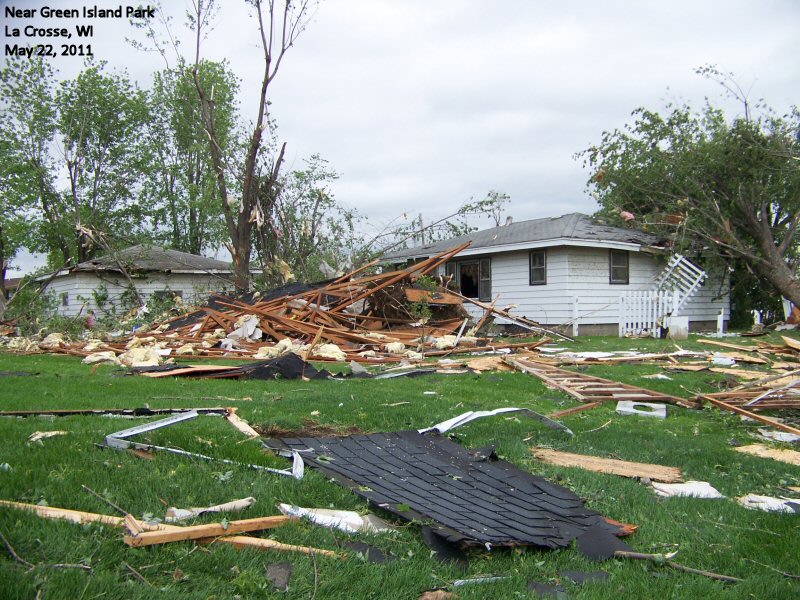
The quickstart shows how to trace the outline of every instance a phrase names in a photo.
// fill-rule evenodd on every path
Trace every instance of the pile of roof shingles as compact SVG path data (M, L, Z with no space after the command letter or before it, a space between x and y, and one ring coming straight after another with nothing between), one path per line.
M536 346L530 343L496 345L488 338L476 337L477 332L492 314L509 317L507 313L490 308L484 317L468 330L469 315L462 303L470 300L444 287L421 286L417 283L422 276L430 274L467 246L463 245L403 269L371 275L362 275L373 263L332 281L263 296L231 297L214 295L207 304L196 311L170 320L130 339L90 346L59 341L48 346L46 350L87 356L99 352L112 352L119 357L136 346L152 348L150 355L202 358L224 358L267 359L293 352L306 359L384 363L466 351ZM514 321L537 333L545 333L535 322L514 315Z

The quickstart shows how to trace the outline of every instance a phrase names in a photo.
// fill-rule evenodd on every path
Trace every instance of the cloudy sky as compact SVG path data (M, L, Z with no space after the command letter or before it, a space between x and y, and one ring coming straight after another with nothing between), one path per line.
M339 201L369 217L373 228L423 215L426 222L447 215L471 197L480 198L495 189L512 197L506 212L517 221L598 208L584 190L588 174L573 155L598 140L603 131L625 125L635 107L663 108L667 102L687 101L699 107L707 96L736 114L740 107L721 98L721 87L693 73L696 68L710 63L733 73L752 99L763 98L780 112L797 103L800 90L800 3L795 0L594 1L478 0L325 0L319 5L308 28L287 55L272 89L272 112L279 125L280 140L287 142L289 168L302 166L303 158L318 152L342 175L332 190ZM244 118L254 118L262 66L256 23L241 0L224 0L214 30L201 51L209 60L226 58L243 82L240 97ZM123 39L138 35L124 19L87 22L96 28L92 43L95 55L147 86L153 71L165 66L160 57L135 51ZM117 1L53 0L46 2L0 0L4 26L22 21L6 18L5 8L119 6ZM165 0L166 10L174 16L172 33L183 40L183 52L192 54L192 39L181 26L190 0ZM80 60L59 57L53 60L63 77L76 74ZM86 21L50 19L48 26ZM23 267L31 263L27 257L17 262Z

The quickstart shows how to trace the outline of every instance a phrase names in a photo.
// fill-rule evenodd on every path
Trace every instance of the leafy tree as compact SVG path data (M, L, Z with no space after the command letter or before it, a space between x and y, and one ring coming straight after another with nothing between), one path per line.
M622 222L623 212L632 213L639 225L671 238L677 250L699 256L710 265L740 267L800 306L800 282L797 277L798 259L797 229L800 224L800 112L795 108L781 117L766 109L755 119L748 100L733 83L732 77L706 67L701 73L718 81L736 94L745 109L743 115L728 120L723 111L708 103L698 112L688 106L669 105L664 114L644 109L634 111L634 122L621 129L603 133L600 143L578 154L592 173L588 187L603 208L599 213L612 221Z
M356 227L362 219L355 210L346 208L336 201L329 187L339 176L320 155L314 155L307 160L305 169L293 171L281 178L278 193L265 227L259 227L258 231L266 234L257 241L265 273L271 276L271 283L282 283L275 267L283 262L297 279L303 281L315 281L333 275L329 267L346 269L361 258L363 241Z
M185 252L199 254L218 249L225 238L225 227L217 180L200 112L200 104L194 84L192 69L180 60L177 67L156 73L150 94L151 120L149 125L154 163L146 189L151 206L155 206L154 221L156 239L163 244ZM237 114L235 97L238 90L238 82L225 63L201 61L198 66L198 76L204 86L214 90L216 100L218 141L221 145L223 154L231 155L233 151Z
M408 224L395 225L396 219L370 240L367 245L379 254L405 247L412 241L420 246L470 233L479 229L472 221L477 217L487 217L494 221L494 226L500 226L504 205L510 201L509 195L490 189L485 198L477 200L471 198L459 206L454 212L426 223L422 214ZM407 219L407 213L402 216Z
M200 102L202 119L218 184L217 188L223 210L235 275L235 284L238 289L247 290L250 285L250 266L254 228L264 228L277 194L276 190L285 148L284 143L273 160L267 159L267 168L262 168L265 163L264 133L271 131L268 113L270 85L275 79L286 54L307 26L317 2L310 0L246 0L253 10L258 23L263 61L262 79L258 95L258 109L249 131L241 169L231 169L220 138L219 111L213 87L209 88L200 78L200 62L201 42L212 22L217 6L214 0L198 0L194 5L194 13L190 16L196 35L194 77L195 86ZM263 239L266 233L260 230L257 237Z
M48 253L54 266L84 261L94 254L97 233L129 236L143 231L148 225L144 206L138 202L138 183L146 166L147 154L141 144L141 128L148 117L144 95L123 75L105 73L103 63L89 64L75 79L56 83L55 74L47 63L33 59L7 61L0 75L0 96L5 100L0 115L5 147L2 153L12 159L8 168L12 172L11 201L28 211L31 225L36 224L38 230L25 241L28 248Z

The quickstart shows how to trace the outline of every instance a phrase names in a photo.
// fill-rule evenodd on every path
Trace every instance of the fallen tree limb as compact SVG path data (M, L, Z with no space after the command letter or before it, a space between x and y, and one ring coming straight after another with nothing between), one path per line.
M656 564L662 564L683 571L708 577L716 580L735 583L744 581L743 579L692 568L670 560L678 553L662 554L649 554L617 550L614 554L615 558L626 558L651 561Z

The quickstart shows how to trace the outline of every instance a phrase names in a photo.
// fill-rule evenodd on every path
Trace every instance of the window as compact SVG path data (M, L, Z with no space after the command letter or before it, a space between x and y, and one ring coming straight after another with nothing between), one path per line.
M61 294L61 301L62 307L68 307L69 305L69 293L65 292Z
M629 284L629 251L611 250L609 257L609 280L611 284Z
M463 295L469 298L477 298L482 301L490 301L492 296L491 273L491 258L482 258L477 260L450 262L447 263L445 269L447 275L451 276Z
M529 257L529 285L545 285L547 282L546 259L546 250L535 250L530 252Z

